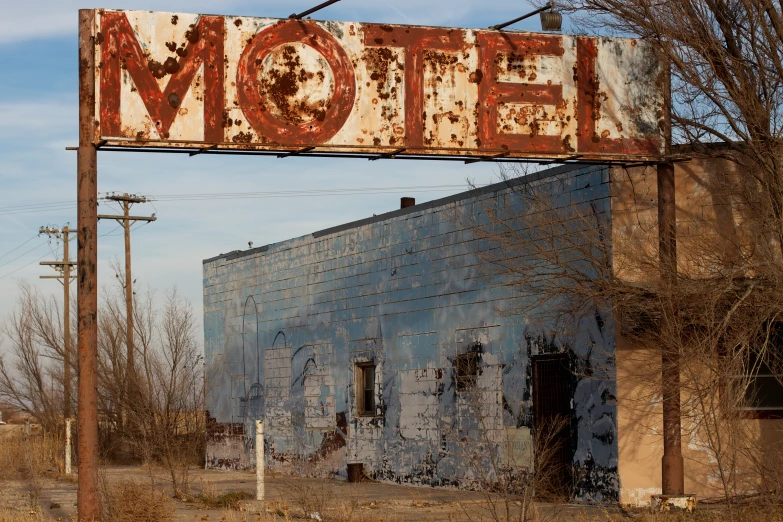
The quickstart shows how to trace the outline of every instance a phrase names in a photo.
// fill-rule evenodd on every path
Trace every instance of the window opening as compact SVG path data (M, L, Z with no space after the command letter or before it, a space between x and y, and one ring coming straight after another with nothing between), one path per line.
M736 387L745 399L740 409L747 416L762 418L766 417L783 418L783 370L780 363L781 352L783 348L783 324L775 324L770 328L769 343L767 347L768 355L764 357L756 350L752 350L748 359L744 362L745 368L743 375L738 375L733 378Z
M470 347L469 351L463 354L458 354L455 359L456 387L456 392L467 392L475 390L479 371L479 366L482 348L481 343L477 343Z
M357 385L356 387L357 409L358 415L375 415L375 373L376 367L374 363L361 363L356 366Z

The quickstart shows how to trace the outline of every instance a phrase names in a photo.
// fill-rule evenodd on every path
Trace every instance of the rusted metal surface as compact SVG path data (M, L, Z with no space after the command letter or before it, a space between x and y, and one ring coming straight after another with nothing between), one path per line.
M664 68L649 45L639 40L483 30L129 11L96 10L95 22L98 102L95 144L105 139L107 146L290 151L313 147L312 152L355 153L423 155L611 160L660 158L664 151Z
M92 30L95 22L95 13L91 10L79 10L79 146L77 154L77 286L78 346L79 373L78 378L78 519L85 522L99 520L101 511L98 490L98 427L97 404L98 393L97 318L98 291L97 280L97 150L94 145L97 134L94 110L96 103L96 86L93 80L97 71L95 59L96 39Z

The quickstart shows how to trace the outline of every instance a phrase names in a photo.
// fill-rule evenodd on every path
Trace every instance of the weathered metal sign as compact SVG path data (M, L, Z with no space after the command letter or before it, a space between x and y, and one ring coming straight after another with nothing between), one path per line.
M482 30L130 11L97 10L95 18L96 86L96 143L125 147L169 147L383 154L399 153L494 157L576 158L612 160L654 158L663 153L665 71L649 45L637 40Z

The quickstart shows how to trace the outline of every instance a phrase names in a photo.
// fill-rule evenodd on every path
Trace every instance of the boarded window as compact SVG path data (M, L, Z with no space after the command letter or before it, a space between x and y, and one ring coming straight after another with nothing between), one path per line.
M374 363L360 363L356 365L356 406L357 414L361 416L375 415L376 406L375 401L375 375L376 367Z

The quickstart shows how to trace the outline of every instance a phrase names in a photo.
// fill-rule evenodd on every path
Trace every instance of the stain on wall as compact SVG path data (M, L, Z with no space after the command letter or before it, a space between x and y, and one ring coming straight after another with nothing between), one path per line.
M610 501L618 498L616 415L614 371L614 324L609 313L581 318L576 331L566 332L504 313L518 297L512 289L481 278L476 250L485 247L457 215L478 218L487 205L517 205L521 216L527 211L514 189L521 183L544 184L553 196L588 205L609 220L609 175L604 167L563 167L502 183L264 247L221 256L204 261L205 347L209 370L207 404L218 436L209 437L208 465L233 469L254 467L254 420L264 418L267 466L292 471L300 461L319 464L309 472L345 476L347 463L364 463L365 473L377 480L404 484L477 488L482 478L468 458L489 447L520 472L534 461L531 445L536 429L533 409L531 358L544 353L568 353L571 368L572 456L579 497ZM372 364L372 412L359 412L357 394L364 394L358 372Z

